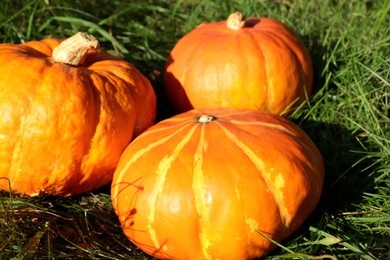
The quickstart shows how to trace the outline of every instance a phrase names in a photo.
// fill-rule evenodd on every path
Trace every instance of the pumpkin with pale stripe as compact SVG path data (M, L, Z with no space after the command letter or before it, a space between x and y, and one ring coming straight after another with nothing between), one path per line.
M167 60L164 72L164 86L174 108L179 112L183 112L193 108L218 107L229 107L259 110L279 114L287 115L311 95L313 80L313 72L311 59L308 51L301 40L284 24L274 19L254 17L245 19L241 13L232 13L226 21L202 23L180 39L173 48Z
M287 237L299 227L316 206L321 194L324 174L322 157L317 147L301 129L285 118L265 112L227 108L191 110L160 122L150 128L134 140L124 151L115 172L111 188L112 203L125 234L137 246L154 257L168 259L245 259L259 257L271 251L275 247L266 237L279 241Z

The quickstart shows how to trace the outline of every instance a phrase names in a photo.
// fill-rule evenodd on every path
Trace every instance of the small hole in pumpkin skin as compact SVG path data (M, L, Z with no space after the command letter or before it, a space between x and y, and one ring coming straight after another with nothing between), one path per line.
M245 24L244 29L245 27L247 28L251 28L255 26L257 24L261 22L259 18L249 18L245 20Z
M130 210L129 215L135 215L137 211L136 208L134 208Z

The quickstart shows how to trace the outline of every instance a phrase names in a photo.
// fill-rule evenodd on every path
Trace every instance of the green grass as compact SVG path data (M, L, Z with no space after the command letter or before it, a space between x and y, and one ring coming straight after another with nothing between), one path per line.
M79 31L91 32L100 42L103 48L135 64L151 81L159 98L158 121L172 115L162 89L161 72L170 50L179 38L203 21L224 20L230 12L239 10L248 16L266 16L278 19L290 26L303 40L309 49L313 60L315 72L315 91L310 99L289 117L305 130L319 147L325 160L326 174L323 196L316 210L299 230L281 244L267 259L390 259L390 121L389 117L390 83L390 2L375 0L370 1L356 0L333 1L327 0L256 1L152 0L117 1L113 0L79 1L42 0L20 1L3 0L0 4L0 43L17 43L49 37L65 38ZM110 204L109 189L106 187L100 190L69 198L28 198L0 192L0 259L150 259L132 245L123 234Z

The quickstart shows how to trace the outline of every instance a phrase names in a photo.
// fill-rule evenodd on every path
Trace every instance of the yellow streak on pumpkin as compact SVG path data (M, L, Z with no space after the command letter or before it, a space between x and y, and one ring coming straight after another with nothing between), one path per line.
M299 143L302 147L304 147L308 154L311 154L313 159L317 160L315 155L313 154L313 150L303 141L299 138L292 132L286 128L282 126L277 124L269 123L255 121L247 122L249 121L231 120L232 123L239 125L244 125L261 126L269 128L274 128L272 129L278 130L286 134L292 138L293 138L295 142ZM252 112L250 111L249 111L247 112Z
M207 252L207 248L210 246L210 242L208 238L207 229L210 225L209 213L209 207L206 200L205 187L203 172L203 153L207 148L207 143L204 138L204 125L202 125L200 138L194 157L194 162L193 181L192 188L194 192L195 202L195 206L199 215L200 237L200 242L203 255L205 259L211 259L211 255Z
M224 127L220 125L222 129L228 138L240 148L248 157L255 166L257 170L261 173L266 184L269 190L273 197L276 204L277 204L282 221L286 227L289 227L291 220L291 215L285 205L284 201L284 197L283 193L281 189L284 185L284 180L282 175L280 174L273 180L271 172L267 168L265 164L246 144L241 141L237 137Z
M126 175L126 174L133 163L134 163L138 160L143 156L149 152L154 148L165 143L170 139L175 136L175 135L186 127L186 125L184 125L184 126L180 128L164 138L160 139L155 142L151 143L146 147L142 149L141 149L135 153L133 155L131 158L122 169L117 178L116 183L121 183ZM113 192L113 195L117 195L119 193L120 185L115 185ZM144 134L150 134L150 133L156 131L147 131L149 132ZM158 131L162 131L160 130L166 128L159 128Z
M181 131L189 125L185 123L183 126L176 130L171 134L150 144L146 147L134 153L130 160L126 164L122 169L117 178L116 182L117 184L122 183L125 176L126 176L129 169L136 161L156 147L163 145L170 139L176 136ZM154 229L150 229L151 225L149 222L148 227L151 233L150 234L152 238L154 244L156 248L160 248L160 246ZM119 190L121 185L115 185L113 191L113 196L115 197L119 194ZM168 129L166 128L159 128L154 131L148 131L144 136L148 135L153 132L161 131L161 129ZM152 210L154 211L148 215L153 214L152 220L154 217L155 205ZM155 204L157 196L155 196L153 203ZM190 139L188 137L186 140ZM142 137L139 138L142 139Z
M240 196L238 188L235 188L236 195L238 200L240 200Z
M155 230L152 226L155 220L155 215L157 200L163 189L166 177L167 174L171 165L176 159L185 145L190 141L194 132L198 125L196 125L190 129L186 135L177 145L173 151L170 155L164 157L160 162L156 171L156 178L150 194L148 203L149 207L149 213L147 217L148 221L147 229L156 249L160 248L160 244L158 240L157 235Z
M263 122L257 121L245 121L235 120L231 120L231 123L239 125L244 125L261 126L278 130L287 134L291 136L295 136L293 133L286 128L281 125L270 123ZM249 112L251 112L250 110Z
M257 221L250 218L248 218L244 221L246 221L246 224L248 224L250 228L250 233L252 233L258 230L259 223Z

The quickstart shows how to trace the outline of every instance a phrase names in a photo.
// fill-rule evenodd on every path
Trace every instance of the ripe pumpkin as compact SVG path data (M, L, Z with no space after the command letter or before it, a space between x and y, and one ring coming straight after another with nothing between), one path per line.
M121 154L132 138L154 123L156 104L156 96L149 81L131 64L98 48L99 43L91 36L79 33L66 40L46 39L19 44L0 44L0 189L33 196L43 194L67 196L93 190L109 183Z
M228 107L250 109L266 111L276 114L287 115L311 94L313 77L312 65L309 52L302 42L289 28L279 21L268 18L245 18L239 13L232 13L226 21L203 23L180 39L173 48L167 61L164 72L164 85L169 99L176 110L181 112L196 108L219 107Z
M271 251L275 246L261 235L280 241L287 237L299 227L317 205L322 189L324 174L322 157L317 147L303 131L286 118L265 112L228 108L191 110L160 122L148 129L134 140L126 149L122 155L114 175L111 190L112 203L125 234L136 246L154 257L166 259L245 259L259 257Z

